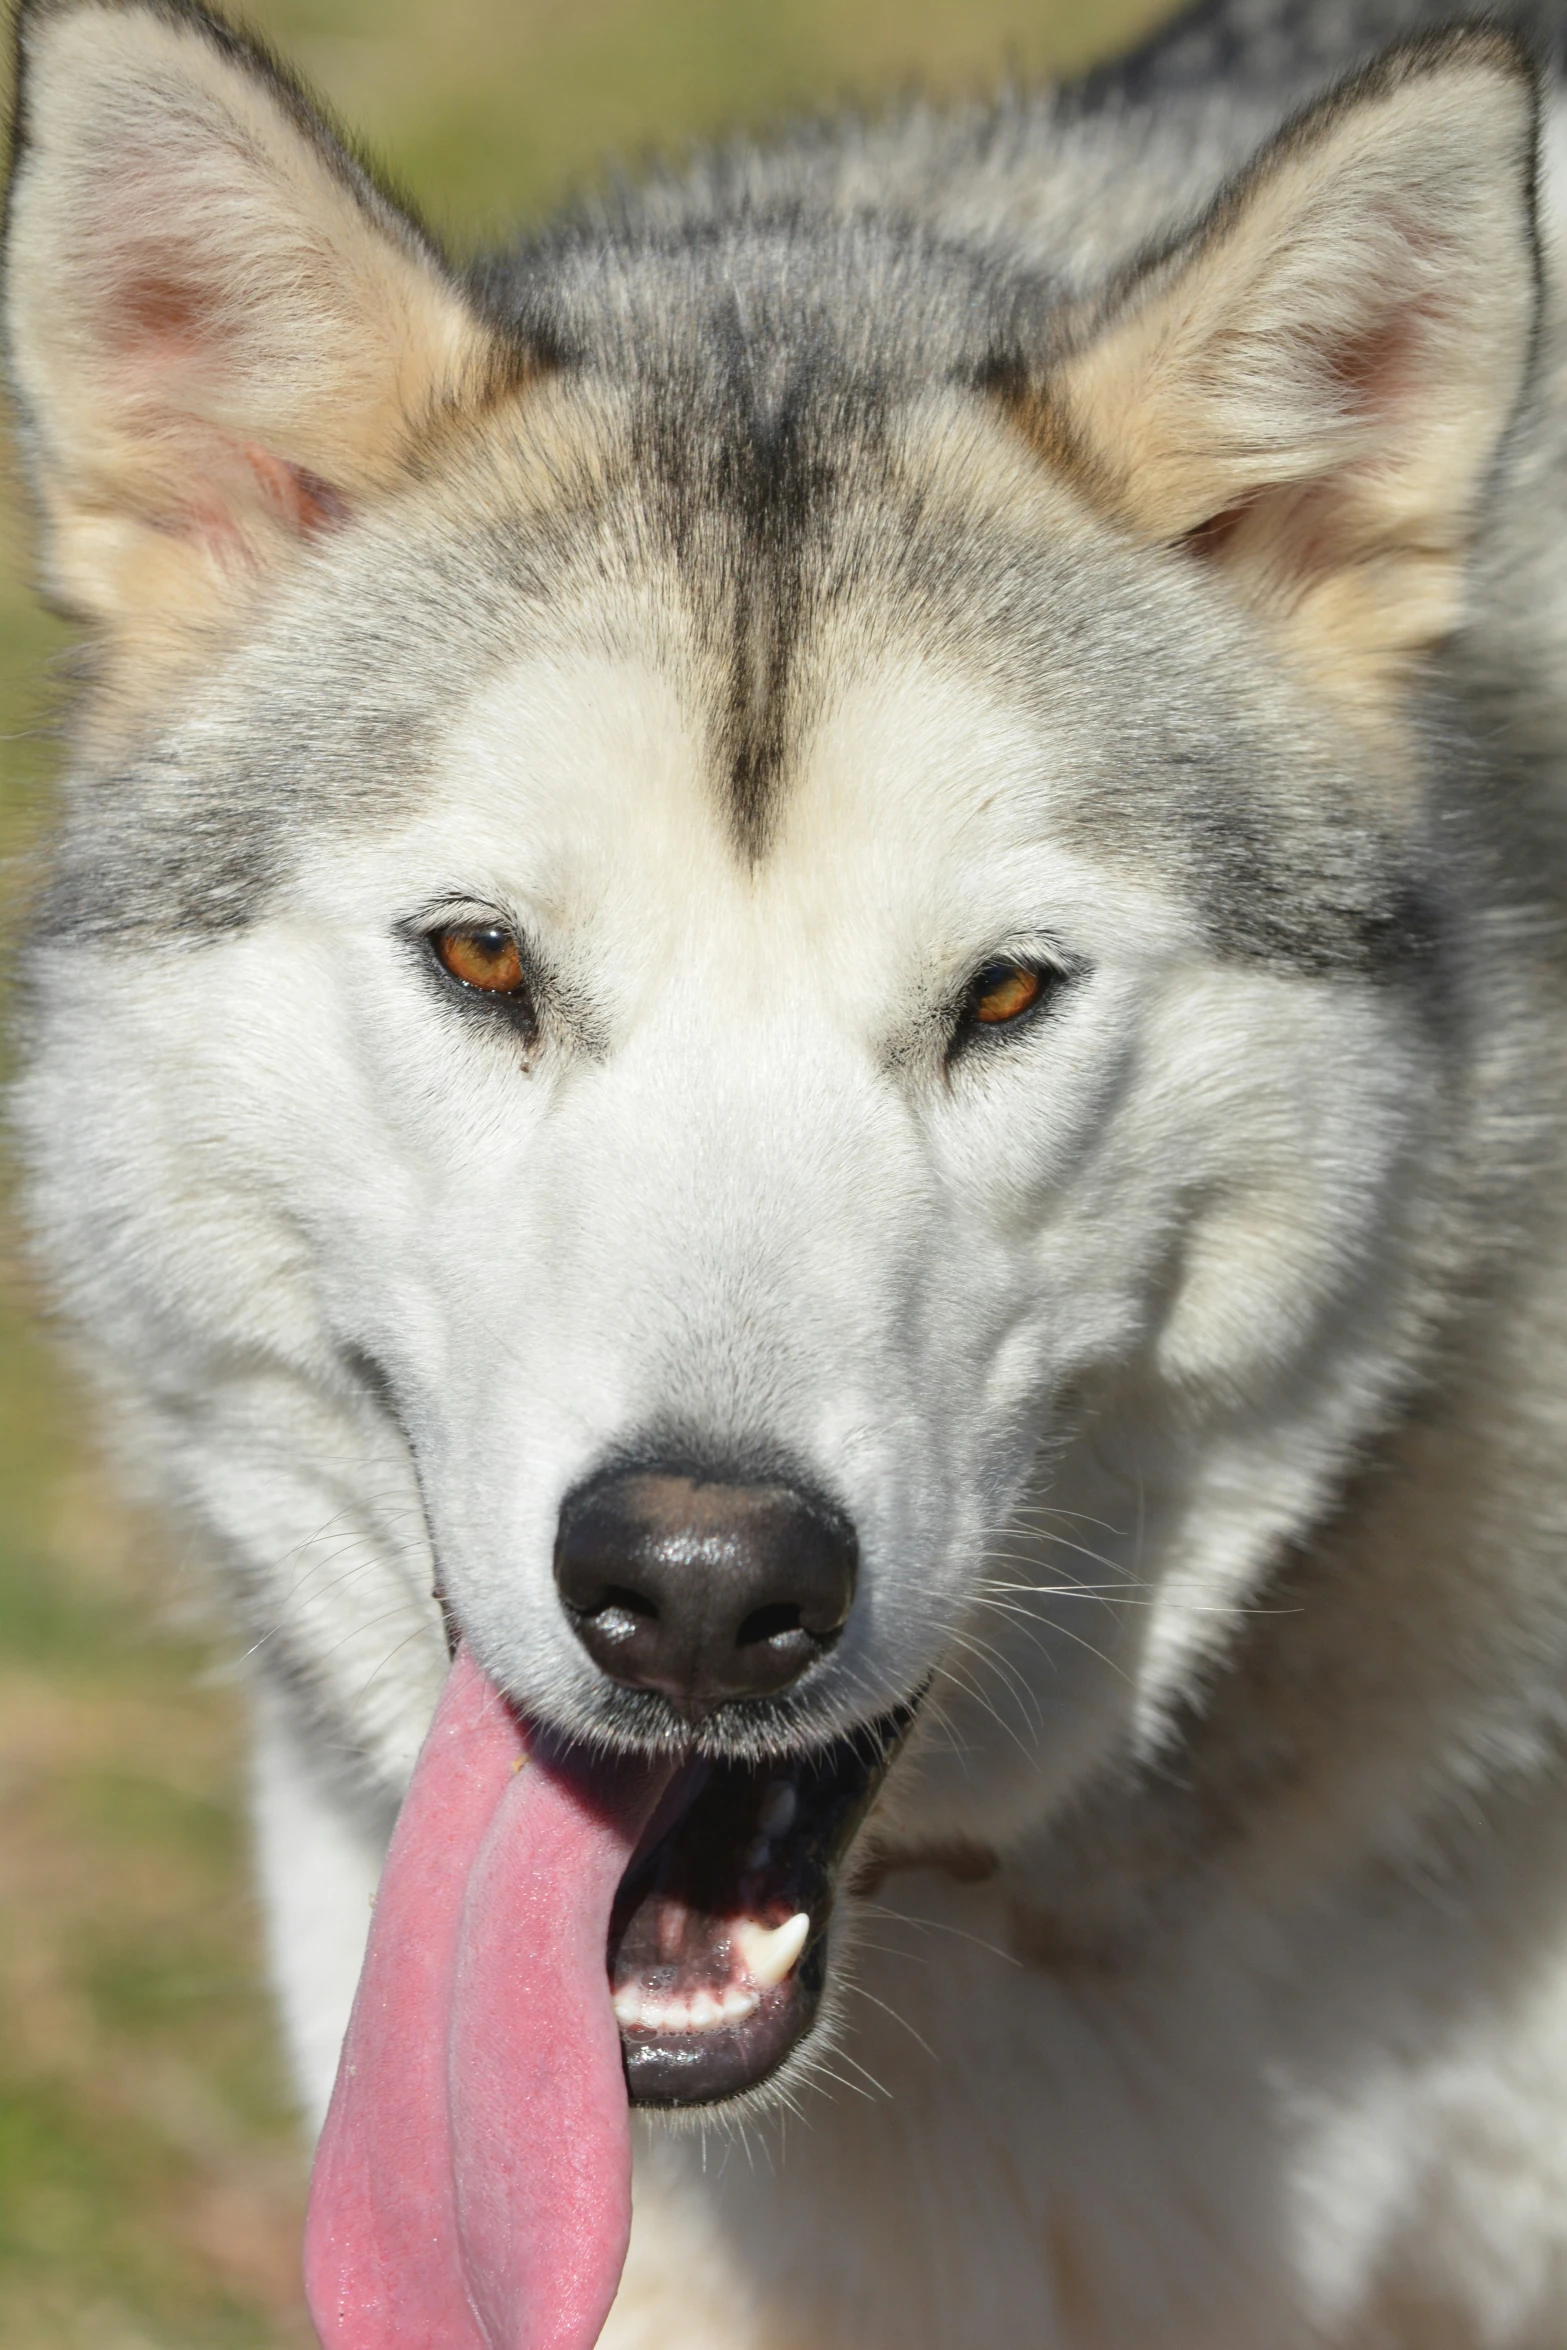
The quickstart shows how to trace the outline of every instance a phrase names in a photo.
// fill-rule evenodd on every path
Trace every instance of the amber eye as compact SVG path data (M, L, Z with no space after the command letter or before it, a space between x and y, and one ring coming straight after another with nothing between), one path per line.
M432 934L431 944L441 964L451 977L470 988L490 994L511 995L521 992L526 981L516 936L498 924L475 927L448 927Z
M1044 975L1039 969L1008 960L1001 960L986 967L977 977L970 992L968 1011L972 1019L986 1026L998 1026L1014 1021L1038 1002L1044 990Z

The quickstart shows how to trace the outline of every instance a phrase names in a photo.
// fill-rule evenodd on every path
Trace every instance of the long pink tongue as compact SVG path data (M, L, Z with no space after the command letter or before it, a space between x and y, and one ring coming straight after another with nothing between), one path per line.
M377 1900L369 1945L313 2175L304 2251L308 2303L325 2350L587 2350L597 2339L618 2285L631 2223L628 2107L606 1973L607 1926L616 1887L669 1773L633 1763L574 1768L531 1757L526 1729L463 1649L459 1650L397 1823Z

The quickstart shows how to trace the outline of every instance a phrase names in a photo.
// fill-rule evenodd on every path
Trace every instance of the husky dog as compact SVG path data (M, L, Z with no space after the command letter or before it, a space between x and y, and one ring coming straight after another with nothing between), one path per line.
M1429 29L1416 8L1214 4L1075 91L723 150L458 275L276 64L189 0L27 0L9 222L7 336L49 587L95 648L49 870L22 942L27 1068L17 1098L38 1248L113 1408L124 1459L198 1530L251 1645L259 1848L281 2004L319 2149L306 2276L327 2350L1444 2350L1567 2345L1567 359L1534 186L1559 27Z

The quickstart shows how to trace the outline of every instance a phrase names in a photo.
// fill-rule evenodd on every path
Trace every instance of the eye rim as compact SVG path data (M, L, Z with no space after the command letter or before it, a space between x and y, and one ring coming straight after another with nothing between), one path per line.
M397 926L400 934L444 1002L454 1010L485 1023L500 1022L517 1032L530 1051L539 1042L542 1009L553 997L523 926L499 908L464 900L434 905ZM486 988L469 981L449 966L441 951L441 940L452 935L476 936L488 931L500 932L513 943L519 976L508 988Z
M965 1001L965 1017L984 1028L1012 1027L1036 1008L1046 987L1046 973L1037 960L1004 955L994 958L971 978ZM1009 990L1020 990L1017 1001L1004 1002ZM997 1008L986 1010L993 1002Z
M528 991L529 979L521 940L515 928L500 917L479 920L461 919L440 923L425 934L429 953L444 977L470 994L488 998L513 999ZM515 974L502 984L491 985L456 968L448 947L464 941L475 943L491 935L500 942L498 954L503 956L509 948L509 962Z
M1078 967L1061 957L1037 947L995 950L972 974L955 1008L948 1059L972 1049L998 1048L1029 1029L1053 1007L1063 989L1080 975ZM1007 975L1034 981L1034 991L1012 1011L987 1020L978 1009L987 994L996 992Z

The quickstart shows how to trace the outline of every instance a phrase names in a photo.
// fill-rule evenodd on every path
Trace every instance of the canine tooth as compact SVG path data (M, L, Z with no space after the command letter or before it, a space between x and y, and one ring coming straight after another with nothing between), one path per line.
M772 1783L764 1796L759 1815L759 1826L764 1836L775 1837L785 1834L793 1826L798 1810L798 1798L796 1788L786 1780Z
M737 1985L730 1985L724 1992L720 2003L724 2021L741 2021L754 2013L759 2005L758 1995Z
M644 2002L641 1993L634 1984L623 1987L615 1993L612 2004L618 2022L624 2027L633 2028L643 2023L645 2016Z
M810 1919L808 1913L797 1913L777 1928L769 1930L752 1919L741 1919L734 1928L732 1938L756 1986L760 1989L770 1989L780 1984L794 1967L804 1948L810 1929Z

